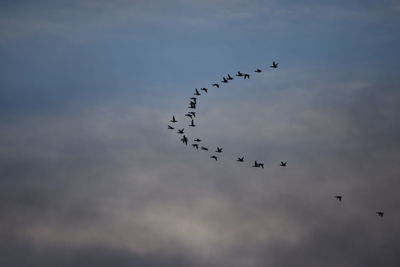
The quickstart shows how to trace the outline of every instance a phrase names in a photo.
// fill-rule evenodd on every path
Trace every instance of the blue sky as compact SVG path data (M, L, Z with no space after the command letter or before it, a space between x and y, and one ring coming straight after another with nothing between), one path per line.
M399 91L400 3L396 1L158 1L0 1L0 156L1 185L0 262L6 266L259 266L398 266L400 261L396 250L399 246L398 182L400 157ZM189 138L200 137L213 151L216 146L225 147L218 162L213 162L207 153L183 146L175 132L166 129L172 114L177 115L179 127L185 127ZM195 88L210 87L210 92L199 97L197 127L189 130L188 121L183 115ZM219 89L211 88L211 84L240 70L251 73L251 80L235 80ZM253 160L264 161L265 170L250 168ZM273 59L281 63L276 71L268 68ZM234 160L243 154L247 161L241 166ZM382 220L374 214L378 209L386 211ZM334 196L342 193L344 202L336 203ZM281 160L290 162L285 169L278 166ZM259 75L252 71L257 68L264 69Z

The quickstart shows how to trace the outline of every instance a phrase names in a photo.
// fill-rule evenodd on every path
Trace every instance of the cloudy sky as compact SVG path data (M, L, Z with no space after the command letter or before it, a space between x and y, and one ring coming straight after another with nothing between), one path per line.
M400 2L393 0L284 1L234 0L145 0L77 0L9 1L0 2L0 265L9 267L166 266L266 267L307 266L347 267L400 266L400 196L400 60ZM195 129L188 127L189 120L184 116L195 87L209 87L209 93L199 96ZM251 80L236 79L218 89L210 86L226 75L240 71L251 73ZM167 130L172 114L178 119L177 127L184 127L190 140L189 146L183 145L175 131ZM190 145L197 136L210 151L195 151ZM225 148L217 163L209 158L217 146ZM265 169L251 168L254 159L265 163ZM268 67L274 59L280 63L276 71ZM341 204L333 197L338 194L344 195ZM238 156L245 156L245 163L235 162ZM280 160L289 162L286 168L279 167ZM374 213L380 210L386 212L382 219ZM262 69L263 73L253 73L256 68Z

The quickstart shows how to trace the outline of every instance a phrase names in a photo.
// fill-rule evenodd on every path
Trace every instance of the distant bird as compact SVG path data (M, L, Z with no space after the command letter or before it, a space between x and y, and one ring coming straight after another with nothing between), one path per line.
M215 159L217 162L217 156L214 155L209 158L211 158Z
M206 91L204 92L208 93L208 89L206 88L201 88L201 90Z
M197 138L193 140L196 142L201 142L201 139Z
M201 146L201 150L209 151L207 150L209 149L203 146Z
M287 160L286 162L282 162L281 160L280 166L284 167L287 166Z
M255 161L253 166L251 167L260 167L258 163L256 162L258 161Z
M188 125L191 127L195 127L197 125L194 124L194 120L191 120L191 124Z
M385 212L379 211L375 213L380 217L383 217L384 213Z
M184 115L192 119L193 118L192 114L187 113L187 114Z
M262 163L258 163L259 167L264 168L264 164Z
M180 129L179 128L177 133L180 134L184 134L184 128Z
M250 79L250 75L248 74L244 74L244 79Z
M216 83L214 84L211 85L218 88L220 87L219 84Z
M187 108L193 109L196 109L196 103L195 102L190 102L189 104L191 105Z
M195 88L195 93L193 94L198 96L201 95L198 90L199 89Z
M227 79L229 80L233 80L233 76L232 78L230 75L229 73Z
M228 83L228 81L224 76L223 79L221 82L224 83Z
M336 195L335 197L340 203L342 200L342 196L340 195Z
M189 99L194 100L192 101L196 103L197 102L197 98L195 97L192 97Z
M239 77L245 76L243 74L243 72L242 74L239 70L237 74L235 75Z
M255 71L255 72L259 73L263 71L257 68Z
M187 137L184 135L183 136L181 139L182 142L186 145L187 145L188 141Z
M239 162L243 162L244 161L244 157L238 157L237 160Z
M214 152L221 153L222 153L223 148L221 147L222 148L217 147L217 150Z
M173 123L174 123L178 122L177 121L173 115L172 120L169 121Z
M198 144L192 144L192 147L197 149L198 151Z
M169 125L168 124L168 129L172 129L171 130L175 129L175 128Z
M271 66L269 67L274 68L278 68L278 64L280 63L276 63L278 62L273 61Z
M194 117L196 117L196 113L192 111L187 113L190 114Z

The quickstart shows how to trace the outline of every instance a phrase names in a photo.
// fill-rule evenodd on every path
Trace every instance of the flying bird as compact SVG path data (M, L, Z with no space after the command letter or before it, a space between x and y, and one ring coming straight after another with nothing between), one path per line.
M180 129L179 128L177 133L180 134L184 134L184 128Z
M184 115L192 119L193 118L192 114L187 113L187 114Z
M258 163L259 167L264 168L264 164L262 163Z
M175 128L169 125L168 124L168 129L172 129L171 130L175 129Z
M201 150L209 151L207 150L209 149L203 146L201 146Z
M340 203L342 200L342 196L340 195L336 195L335 197Z
M228 83L228 81L224 76L223 79L221 82L224 83Z
M220 87L219 84L216 83L214 84L211 85L218 88Z
M286 162L282 162L281 160L280 166L284 167L287 166L287 160Z
M191 97L191 98L189 99L194 100L192 101L196 103L197 99L196 97Z
M249 79L250 77L250 75L248 74L244 74L244 79Z
M243 74L243 72L242 74L239 70L237 74L235 75L239 77L245 76Z
M191 127L195 127L197 125L194 124L194 120L191 120L191 124L188 125Z
M255 72L259 73L263 71L257 68L255 71Z
M178 121L175 119L175 115L174 117L173 115L172 120L170 120L170 122L175 123Z
M274 68L278 68L278 64L280 63L276 63L278 62L273 61L271 66L269 67Z
M197 138L193 140L196 142L201 142L201 139Z
M208 93L208 89L206 88L201 88L201 90L206 91L204 92Z
M260 167L258 163L256 162L258 161L255 161L253 166L251 167Z
M233 76L232 78L230 75L229 73L227 79L229 80L233 80Z
M379 211L375 213L380 217L383 217L384 213L385 212Z
M197 149L198 151L198 144L192 144L192 147Z
M195 88L195 93L193 94L198 96L201 95L198 90L199 89Z
M196 113L192 111L187 113L190 114L194 117L196 117Z
M187 145L188 141L187 137L184 135L183 136L181 139L182 142L186 145Z
M217 156L214 155L209 158L211 158L215 159L217 162Z
M237 160L239 162L243 162L244 161L244 157L238 157Z
M214 152L222 153L223 148L221 147L222 148L217 147L217 150Z

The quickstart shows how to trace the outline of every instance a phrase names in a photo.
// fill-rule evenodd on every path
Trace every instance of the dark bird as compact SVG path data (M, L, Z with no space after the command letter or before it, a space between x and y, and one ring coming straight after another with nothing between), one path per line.
M263 71L257 68L255 71L255 72L259 73Z
M274 68L278 68L278 64L280 63L276 63L278 62L273 61L271 66L269 67Z
M243 74L243 72L242 74L239 70L237 74L235 75L239 77L245 76Z
M222 148L217 147L217 150L214 152L222 153L223 148L221 147Z
M380 217L383 217L384 213L385 212L379 211L375 213Z
M168 124L168 129L172 129L171 130L175 129L175 128L169 125Z
M342 200L342 196L340 195L336 195L335 198L339 201L341 202Z
M174 123L178 122L177 121L173 115L172 121L171 119L170 122Z
M201 139L197 138L193 140L196 142L201 142Z
M220 87L219 84L216 83L214 84L211 85L218 88Z
M217 162L217 156L214 155L209 158L211 158L215 159Z
M192 119L193 118L192 114L187 113L187 114L184 115Z
M184 134L184 128L180 129L179 128L177 133L180 134Z
M204 92L208 93L208 89L206 88L201 88L201 90L206 91Z
M244 161L244 157L238 157L237 161L239 162L243 162Z
M203 146L201 146L201 150L209 151L207 150L209 149Z
M193 120L191 120L191 124L188 125L191 127L195 127L197 125L195 125Z
M197 149L198 151L198 144L192 144L192 147Z
M195 97L192 97L189 99L194 100L192 101L196 103L197 102L197 98Z
M229 73L227 79L229 80L233 80L233 76L232 78L230 75Z
M244 74L244 79L249 79L250 77L250 75L248 74Z
M286 162L282 162L281 160L280 166L284 167L287 166L287 160Z
M256 162L258 161L255 161L253 166L251 167L260 167L258 163Z
M196 109L196 103L195 102L190 102L189 104L191 105L187 108Z
M224 76L223 79L221 82L224 83L228 83L228 81Z
M264 164L262 163L258 163L259 167L264 168Z
M195 93L193 94L198 96L201 95L198 90L199 89L195 88Z
M182 142L186 145L187 145L188 141L187 137L184 135L183 136L181 139Z
M190 114L194 117L196 117L196 113L192 111L187 113Z

